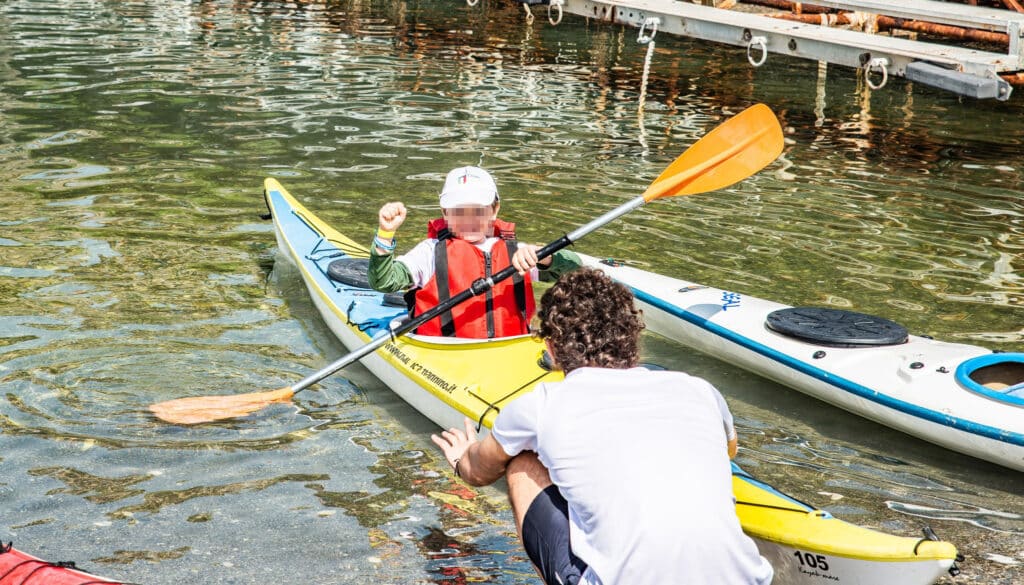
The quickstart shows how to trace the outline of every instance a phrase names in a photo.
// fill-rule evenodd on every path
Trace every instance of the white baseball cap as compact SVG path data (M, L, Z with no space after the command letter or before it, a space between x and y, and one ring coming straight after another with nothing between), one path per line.
M445 209L469 205L490 206L498 199L497 187L492 177L487 171L475 166L467 166L454 169L448 173L443 189L440 194L440 206Z

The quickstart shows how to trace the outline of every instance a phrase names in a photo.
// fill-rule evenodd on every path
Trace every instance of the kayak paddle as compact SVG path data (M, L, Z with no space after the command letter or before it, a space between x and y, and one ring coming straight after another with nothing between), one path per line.
M647 203L661 198L702 193L721 189L749 177L777 158L783 147L782 131L774 114L766 105L759 104L750 107L717 127L690 147L660 174L643 194L538 250L537 259L546 258L615 219ZM234 395L189 397L153 404L149 408L159 419L176 424L192 424L245 416L274 403L290 401L293 395L346 367L391 341L415 329L470 298L484 293L500 282L516 274L516 269L510 265L487 279L479 279L466 289L431 309L390 331L390 335L381 335L293 385L272 391Z

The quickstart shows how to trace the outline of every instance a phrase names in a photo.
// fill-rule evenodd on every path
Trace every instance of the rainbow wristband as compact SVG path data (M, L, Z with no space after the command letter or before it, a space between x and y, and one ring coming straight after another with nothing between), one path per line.
M376 236L373 241L374 245L379 248L389 253L389 254L395 250L397 245L397 241L393 239L389 241L382 240L380 236Z

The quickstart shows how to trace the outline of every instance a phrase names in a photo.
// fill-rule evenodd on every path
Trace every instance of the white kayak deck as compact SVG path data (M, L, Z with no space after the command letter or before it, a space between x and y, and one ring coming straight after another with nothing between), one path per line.
M621 265L610 265L581 254L586 264L598 267L633 290L649 330L859 415L958 452L1024 472L1024 398L989 390L964 378L965 369L977 369L1002 364L1015 377L1003 392L1024 381L1024 353L999 354L982 347L945 342L912 335L904 343L870 347L830 347L778 333L765 326L768 315L789 306L735 292L713 288Z

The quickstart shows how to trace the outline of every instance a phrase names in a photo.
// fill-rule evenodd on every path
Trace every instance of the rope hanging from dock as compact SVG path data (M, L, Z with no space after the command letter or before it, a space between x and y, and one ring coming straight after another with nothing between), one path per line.
M646 43L647 49L643 65L638 104L638 113L642 115L645 107L647 87L652 59L655 49L655 45L654 38L657 33L658 26L660 23L660 19L656 18L648 18L641 27L638 34L637 42L642 45ZM645 30L650 25L650 33L646 35Z

